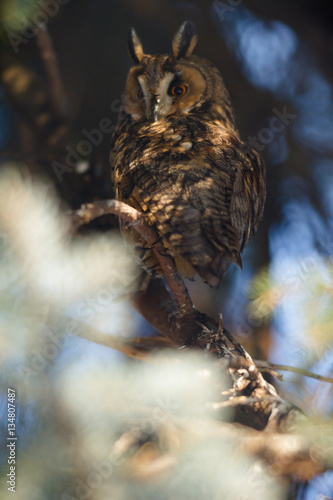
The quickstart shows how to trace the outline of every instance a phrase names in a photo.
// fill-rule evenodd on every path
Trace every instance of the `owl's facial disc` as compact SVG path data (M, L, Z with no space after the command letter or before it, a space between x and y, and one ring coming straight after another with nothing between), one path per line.
M197 104L201 103L205 94L206 85L206 81L202 73L193 67L180 63L175 66L174 71L161 71L161 68L155 71L143 71L138 74L130 73L127 86L124 108L135 120L146 120L152 122L156 122L164 117L177 113L185 113L194 108Z
M148 85L152 82L147 81L143 76L139 76L138 80L144 96L144 106L145 116L148 121L157 121L171 112L173 99L168 93L168 89L172 80L174 79L174 73L166 73L158 82L158 84Z

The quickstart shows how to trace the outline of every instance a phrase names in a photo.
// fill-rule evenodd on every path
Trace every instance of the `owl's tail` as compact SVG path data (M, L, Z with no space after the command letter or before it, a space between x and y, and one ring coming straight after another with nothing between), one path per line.
M210 264L202 268L198 268L198 273L204 282L215 288L218 287L223 277L231 263L234 262L238 267L242 268L242 261L239 253L233 258L231 258L224 253L220 253L212 260Z

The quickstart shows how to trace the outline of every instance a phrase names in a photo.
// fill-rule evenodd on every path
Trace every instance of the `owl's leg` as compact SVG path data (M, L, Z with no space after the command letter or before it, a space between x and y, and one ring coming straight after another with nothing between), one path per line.
M135 245L137 246L134 247L134 251L139 252L141 253L138 256L140 260L143 260L145 256L148 251L153 250L154 246L162 241L162 239L161 237L157 239L155 243L154 243L150 246L143 247ZM167 257L171 257L173 256L169 253L163 253L163 254L159 252L160 255Z
M152 250L155 245L159 243L162 239L160 236L156 241L149 246L146 246L144 247L136 245L134 248L134 250L139 251L141 251L141 254L140 254L142 257L143 258L146 252Z
M164 257L173 258L173 256L169 253L164 253L158 252L160 256Z
M147 251L152 249L149 247L145 247L135 246L134 248L134 252L140 252L138 256L138 257L141 261L144 257Z
M156 242L151 245L151 246L144 249L145 251L148 250L153 250L155 246L161 242L162 242L162 237L159 237L156 241ZM165 253L161 253L161 251L158 251L158 254L162 256L167 257L173 258L172 254L164 252ZM137 246L136 248L138 248Z

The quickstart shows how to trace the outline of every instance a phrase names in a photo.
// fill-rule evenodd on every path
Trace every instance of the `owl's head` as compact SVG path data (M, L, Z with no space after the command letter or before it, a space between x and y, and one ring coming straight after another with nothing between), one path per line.
M148 55L144 53L141 43L134 29L130 30L128 42L129 52L134 64L130 71L127 79L123 109L136 120L155 122L169 115L202 111L211 113L213 118L225 120L229 114L230 102L229 97L217 68L207 60L191 55L197 42L197 37L194 25L191 21L186 21L181 26L173 38L171 54L161 55ZM231 119L233 125L233 117Z

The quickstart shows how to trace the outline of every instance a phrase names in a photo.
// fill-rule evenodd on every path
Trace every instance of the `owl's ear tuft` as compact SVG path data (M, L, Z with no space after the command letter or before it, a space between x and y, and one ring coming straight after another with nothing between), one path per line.
M141 61L145 54L144 54L141 42L136 33L134 29L135 28L130 28L128 36L128 47L129 53L131 58L135 64L140 64Z
M173 39L172 45L172 49L174 57L178 59L191 55L191 54L195 47L197 42L197 36L195 26L192 21L185 21L180 27Z

